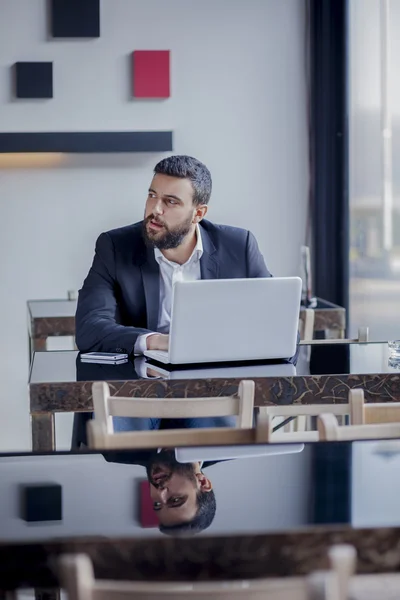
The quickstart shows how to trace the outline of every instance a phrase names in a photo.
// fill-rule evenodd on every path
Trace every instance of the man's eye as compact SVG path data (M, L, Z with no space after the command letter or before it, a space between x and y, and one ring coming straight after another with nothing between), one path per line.
M157 502L154 502L153 504L153 508L156 509L160 508L161 507L161 503Z
M174 504L179 503L181 499L178 497L177 498L173 498L172 501Z

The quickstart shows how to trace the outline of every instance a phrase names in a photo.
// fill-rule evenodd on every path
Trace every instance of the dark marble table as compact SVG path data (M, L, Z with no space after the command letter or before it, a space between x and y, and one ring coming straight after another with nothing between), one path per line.
M36 300L28 301L28 328L31 355L35 351L46 351L47 337L70 336L75 336L75 316L77 304L77 300L68 300Z
M54 414L58 412L89 412L93 410L91 391L92 382L96 380L108 381L114 394L136 397L204 397L236 394L238 383L245 378L255 379L256 387L255 406L265 406L274 404L309 403L325 404L346 402L349 389L362 386L365 391L367 402L400 401L400 371L388 365L389 351L386 343L335 343L320 345L301 346L297 365L264 363L260 361L252 364L204 365L168 371L164 368L159 368L142 358L120 365L82 364L76 351L36 352L32 362L29 383L33 446L33 450L55 450Z
M103 579L169 581L201 581L306 575L316 570L328 568L328 550L334 544L352 544L358 552L357 573L377 573L400 572L400 528L368 529L355 530L348 527L323 527L314 529L263 535L223 536L215 538L201 537L194 539L149 539L71 538L33 543L9 544L0 542L0 579L3 590L11 590L19 587L54 588L59 587L59 581L52 561L61 554L82 552L89 555L93 563L96 577Z

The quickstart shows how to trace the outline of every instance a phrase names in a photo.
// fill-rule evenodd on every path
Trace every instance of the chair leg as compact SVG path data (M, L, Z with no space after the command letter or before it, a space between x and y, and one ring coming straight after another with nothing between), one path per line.
M58 589L35 589L35 600L60 600L60 590Z

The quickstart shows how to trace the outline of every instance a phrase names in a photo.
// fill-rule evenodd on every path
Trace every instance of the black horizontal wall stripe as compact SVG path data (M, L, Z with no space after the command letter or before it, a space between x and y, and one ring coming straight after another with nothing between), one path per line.
M141 131L139 132L31 132L27 133L17 132L0 133L0 153L30 153L53 152L76 153L120 153L139 152L160 152L171 151L173 147L171 131Z

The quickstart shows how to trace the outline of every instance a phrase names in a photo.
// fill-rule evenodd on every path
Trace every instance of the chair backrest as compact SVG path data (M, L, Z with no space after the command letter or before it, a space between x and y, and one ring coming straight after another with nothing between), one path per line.
M260 411L257 421L257 427L259 431L259 437L263 436L270 443L275 443L279 444L286 443L303 443L320 441L318 431L308 431L304 430L298 431L288 431L280 430L276 432L273 432L273 428L275 423L274 418L270 415Z
M362 389L354 389L349 391L349 399L351 422L352 425L372 424L395 423L400 423L400 403L396 402L374 403L365 403L364 392Z
M323 413L329 412L338 416L350 415L350 406L347 402L341 404L301 404L279 405L260 407L260 414L267 414L271 416L289 417L308 416L317 416Z
M303 341L309 341L313 339L314 335L315 312L313 308L308 308L302 310L299 329L300 329L300 336Z
M145 447L155 444L180 445L195 443L244 443L255 440L256 431L252 430L253 424L254 400L255 385L253 380L240 381L237 395L225 397L203 398L139 398L111 396L109 385L105 382L94 382L92 388L94 411L94 418L87 423L89 447L100 448ZM114 433L113 417L121 416L128 417L191 418L225 416L233 416L237 416L237 429L223 428L194 430L173 430Z
M388 439L400 437L400 422L394 423L351 425L339 426L337 419L334 414L322 414L318 417L317 424L320 441L349 441L373 439Z
M320 417L318 431L295 431L285 432L280 430L276 432L272 432L272 424L270 424L269 435L270 442L303 442L323 440L327 439L334 440L377 439L381 437L395 438L400 430L396 424L400 424L400 403L389 402L381 403L366 403L364 397L364 391L360 389L350 389L348 396L348 403L338 404L314 404L306 405L300 404L260 407L260 415L272 417L308 417L315 416ZM336 416L345 416L350 415L350 426L339 426ZM354 429L354 426L367 425L371 427ZM372 427L378 425L387 425L381 428Z
M259 418L264 420L264 426L269 426L269 438L270 442L278 443L293 442L313 442L319 440L319 435L317 430L307 429L307 422L310 417L315 417L328 411L335 415L342 416L350 415L350 407L348 403L342 404L298 404L265 406L259 408ZM285 426L274 433L273 428L278 423L277 419L278 418L285 419L289 417L295 418L296 430L287 431Z
M340 596L340 577L336 571L320 572L314 573L307 577L288 577L276 579L257 579L242 581L208 582L193 583L149 582L123 582L117 581L95 580L92 563L87 555L62 555L58 562L61 583L68 593L69 600L155 600L187 598L191 600L213 600L219 598L238 600L344 600L345 596Z

